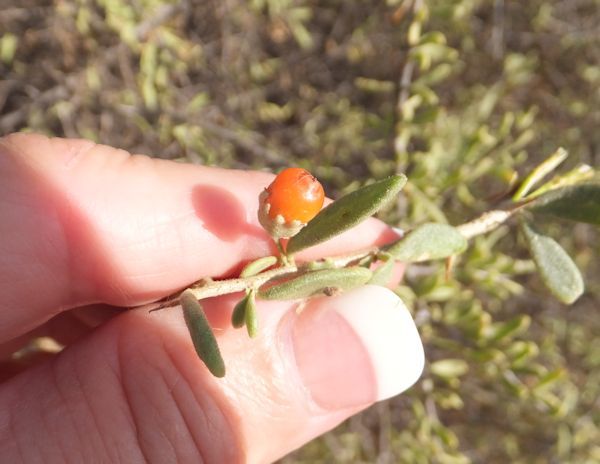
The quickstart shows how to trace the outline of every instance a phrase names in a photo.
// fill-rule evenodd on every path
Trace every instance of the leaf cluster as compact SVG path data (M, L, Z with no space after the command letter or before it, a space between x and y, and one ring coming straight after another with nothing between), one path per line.
M369 283L385 285L395 262L412 263L448 258L447 267L451 266L453 257L465 251L472 234L465 235L467 230L477 229L478 223L485 223L477 234L493 230L512 215L519 216L521 230L543 281L551 292L563 303L572 304L584 291L583 279L577 267L567 253L556 241L537 232L527 219L530 214L543 214L597 224L600 217L600 183L590 183L583 179L570 179L570 185L546 189L546 193L528 195L529 191L567 157L566 151L559 151L560 161L555 154L539 166L523 181L513 197L516 202L500 220L486 224L493 215L488 214L456 229L446 224L427 223L417 227L394 242L365 255L362 259L328 267L325 260L323 268L318 262L309 263L303 268L293 267L287 272L270 276L269 268L278 264L283 271L294 254L328 240L351 229L371 216L396 197L406 182L406 177L401 175L393 176L363 187L331 203L318 214L296 235L290 239L279 260L271 255L249 263L242 271L239 278L249 278L244 297L234 307L231 322L234 328L246 327L250 337L256 337L259 328L256 299L275 300L297 300L320 296L330 296ZM193 293L187 290L180 297L187 325L199 356L213 374L219 377L225 374L223 360L213 334L207 335L208 327L200 305ZM449 377L462 362L447 362L432 366L432 372ZM510 324L505 328L492 331L491 340L499 340L513 331ZM369 267L379 262L380 266L374 274ZM554 178L552 185L563 185ZM266 274L268 278L256 280ZM572 213L579 206L578 213Z

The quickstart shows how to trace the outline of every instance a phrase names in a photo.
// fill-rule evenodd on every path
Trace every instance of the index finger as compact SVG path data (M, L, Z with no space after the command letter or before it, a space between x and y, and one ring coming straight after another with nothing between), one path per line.
M3 297L0 307L0 340L6 340L30 330L64 309L97 302L126 306L141 304L169 294L204 276L224 276L236 270L242 262L275 252L272 241L260 226L256 216L259 194L272 178L271 174L202 167L149 158L82 140L50 139L42 136L18 134L0 140L0 234L1 240L0 287ZM310 251L310 255L336 255L393 239L396 235L382 223L372 220Z

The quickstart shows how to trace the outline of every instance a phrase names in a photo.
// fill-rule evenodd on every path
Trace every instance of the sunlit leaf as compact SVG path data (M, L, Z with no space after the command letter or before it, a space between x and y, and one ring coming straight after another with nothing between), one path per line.
M490 342L497 342L515 335L520 332L525 331L529 326L531 322L531 318L527 315L521 315L508 321L494 324L487 329L486 334L486 339Z
M567 172L555 176L549 181L527 195L527 199L530 200L538 197L552 190L586 182L592 180L596 174L595 170L589 165L585 164L581 164Z
M258 296L263 299L274 300L287 300L304 298L319 294L333 293L337 291L346 290L362 285L368 282L372 275L371 270L361 267L351 267L347 268L318 270L306 273L294 278L261 289Z
M600 182L589 182L553 190L539 197L525 207L536 213L541 213L564 219L598 225L600 225Z
M438 361L434 362L430 365L430 369L432 373L440 377L447 378L453 378L458 377L467 373L469 368L467 362L461 359L445 359Z
M465 237L455 228L446 224L428 223L418 227L396 242L386 248L386 252L393 256L397 260L405 262L417 262L421 261L445 258L452 255L460 253L466 249L468 243Z
M514 367L520 367L530 362L531 359L539 354L539 348L534 342L530 341L514 341L505 351L505 352L511 361L511 365Z
M385 204L398 194L406 182L406 177L402 175L396 175L361 188L348 194L327 206L296 235L289 240L286 250L288 254L292 254L325 241L357 225L375 213Z
M272 266L276 264L278 260L276 256L267 256L258 259L249 263L245 266L240 274L240 278L245 278L253 276L258 274Z
M566 150L560 147L559 149L539 165L527 176L513 196L513 200L516 201L520 200L525 197L533 187L537 184L548 174L554 170L567 158L568 154Z
M577 267L565 250L552 238L542 235L533 230L524 220L521 224L521 228L528 244L528 246L543 281L550 291L561 301L567 304L571 304L583 293L584 287L583 279Z
M217 377L224 377L225 373L225 366L216 339L207 319L202 307L193 294L188 291L184 291L180 297L185 322L189 331L194 347L198 355L213 375Z

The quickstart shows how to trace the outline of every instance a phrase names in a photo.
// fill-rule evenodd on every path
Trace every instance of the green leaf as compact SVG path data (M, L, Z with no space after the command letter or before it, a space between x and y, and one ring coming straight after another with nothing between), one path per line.
M545 214L564 219L598 225L600 225L600 183L596 182L589 182L553 190L539 197L525 207L535 213Z
M534 169L526 178L513 196L513 201L518 201L524 198L529 192L541 179L554 170L567 158L568 154L566 150L560 147L559 149Z
M590 165L584 164L580 164L566 173L554 176L551 180L547 182L532 192L527 195L527 200L531 200L544 194L552 190L586 182L592 180L596 174L595 170Z
M254 291L251 291L248 296L246 308L245 313L245 321L248 334L250 338L254 338L258 332L258 319L255 299L255 295Z
M575 264L566 252L554 239L540 234L533 230L524 220L521 224L521 228L524 235L533 258L543 281L550 291L561 301L567 304L571 304L583 293L584 285L580 272Z
M436 375L443 378L453 378L458 377L467 373L469 369L467 362L461 359L446 359L434 362L430 366L431 372Z
M371 270L361 267L350 267L348 268L320 270L308 272L299 276L268 287L259 291L259 297L263 299L272 300L288 300L305 298L319 294L325 294L337 291L345 290L357 287L368 282L372 275Z
M232 314L232 326L235 328L240 328L246 324L248 334L251 338L255 337L258 331L258 322L255 298L255 291L251 290L245 295L243 299L238 302L235 307Z
M232 317L231 321L234 328L241 328L245 323L246 313L246 309L248 302L249 296L249 292L236 304L232 313Z
M199 357L205 364L211 373L217 377L225 377L225 366L216 339L205 315L202 307L191 291L184 291L180 297L185 322L189 331L195 349Z
M374 214L386 203L398 194L406 182L406 177L402 175L396 175L361 188L348 194L327 206L298 233L288 241L286 252L292 254L325 241L355 226Z
M508 348L504 350L510 360L512 367L519 368L529 363L532 358L536 357L539 353L539 347L534 342L514 341Z
M415 262L445 258L449 256L463 252L466 248L468 244L466 238L455 228L445 224L427 223L418 227L399 240L387 247L385 251L391 255L397 260L404 262Z
M518 333L526 330L529 326L531 322L531 318L527 315L522 315L505 322L494 324L487 329L485 336L488 342L497 342L509 337L513 337Z
M276 264L279 259L275 256L267 256L258 259L249 263L245 266L240 274L240 278L245 278L253 276L258 274L272 266Z

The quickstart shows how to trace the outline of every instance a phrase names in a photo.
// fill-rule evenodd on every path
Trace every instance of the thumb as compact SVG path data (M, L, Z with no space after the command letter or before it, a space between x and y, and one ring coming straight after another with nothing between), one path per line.
M63 462L67 460L112 462L145 460L151 462L261 463L274 461L372 403L400 393L416 381L423 367L423 348L409 312L394 293L382 287L367 286L335 297L312 299L299 312L298 303L259 301L260 336L250 341L245 333L226 324L236 299L230 296L206 300L205 308L217 335L229 371L223 379L213 378L194 353L180 311L130 311L115 318L87 338L67 348L60 356L5 383L0 391L0 426L3 437L0 453L9 462Z
M227 367L227 374L223 380L214 382L233 410L234 418L229 422L238 425L243 449L248 451L249 462L270 462L288 453L313 438L326 432L345 419L375 402L397 395L411 386L420 376L424 362L423 348L412 317L397 295L387 288L369 285L337 296L312 299L305 303L258 301L261 326L259 338L251 340L241 331L223 330L228 323L214 320L215 314L229 314L235 300L214 300L205 307L217 330L221 329L219 340Z

